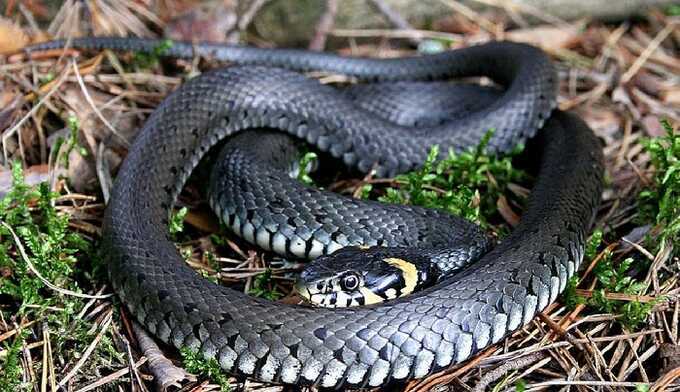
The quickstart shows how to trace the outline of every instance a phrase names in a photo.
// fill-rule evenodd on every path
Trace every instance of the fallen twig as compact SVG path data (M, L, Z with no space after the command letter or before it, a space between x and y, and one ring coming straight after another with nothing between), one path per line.
M314 36L310 42L308 48L315 51L322 51L325 47L328 34L333 28L334 23L338 8L337 0L326 0L326 7L324 12L320 18L317 24Z

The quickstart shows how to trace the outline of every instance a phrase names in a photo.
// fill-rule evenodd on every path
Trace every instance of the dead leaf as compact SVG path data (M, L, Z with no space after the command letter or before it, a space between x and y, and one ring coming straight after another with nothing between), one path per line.
M219 42L226 42L227 33L235 27L237 20L233 7L229 7L223 2L196 7L190 11L183 14L168 23L165 29L165 36L175 40Z
M595 132L599 137L613 137L621 131L622 123L620 116L610 108L605 108L593 106L581 110L577 110L578 113Z
M602 53L602 49L606 42L606 38L612 33L597 26L589 26L579 34L578 50L582 55L593 58L598 56Z
M49 18L50 14L50 9L40 0L22 0L22 4L26 9L28 11L36 17L41 19L45 19ZM8 13L6 9L6 15L10 15L9 11ZM11 2L5 2L8 4Z
M510 206L506 197L502 195L497 199L497 208L499 212L506 222L513 227L514 227L519 223L520 219L519 215L514 212Z
M13 270L8 267L4 267L0 268L0 277L4 278L8 278L12 276Z
M671 105L675 105L680 106L680 87L674 86L664 90L660 92L660 99L665 103Z
M664 87L661 79L653 75L648 72L643 71L639 71L633 79L633 83L639 88L646 93L658 97L661 91Z
M511 41L527 43L536 46L540 47L548 51L553 51L558 48L565 48L571 45L573 41L578 38L578 30L574 27L564 28L566 27L558 27L547 25L542 25L530 28L514 30L507 33L506 38Z
M200 209L196 210L190 210L187 214L185 218L186 223L201 231L209 233L213 233L219 231L219 223L215 220L215 216L209 210L205 209Z
M78 118L81 129L91 133L92 137L98 140L117 140L111 137L111 131L105 126L94 112L93 108L88 102L81 88L76 84L68 83L61 97L67 104ZM125 139L132 140L137 133L138 129L134 116L123 115L118 109L118 106L107 106L108 103L115 98L115 95L109 94L99 89L88 87L88 92L96 107L100 108L101 113L116 129Z
M474 34L478 32L480 28L479 25L470 20L459 13L453 13L433 22L433 30L459 34Z
M665 135L665 132L659 121L658 116L652 115L646 115L640 120L647 135L651 137L659 137Z
M299 305L299 304L304 302L304 300L295 290L288 295L282 298L277 301L279 303L291 305Z
M0 17L0 54L4 54L13 53L24 47L29 42L29 38L22 28L17 25L12 21L3 17Z
M84 157L78 152L76 148L69 153L68 160L69 161L67 173L68 182L76 192L84 193L93 190L98 186L98 182L96 178L96 172L94 166Z

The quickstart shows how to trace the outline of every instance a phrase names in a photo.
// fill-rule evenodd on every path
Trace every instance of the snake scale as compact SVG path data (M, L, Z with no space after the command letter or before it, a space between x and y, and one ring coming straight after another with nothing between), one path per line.
M284 49L271 49L176 42L163 54L174 57L206 56L239 64L205 73L190 80L168 96L150 116L134 142L120 170L108 205L103 229L110 279L117 294L137 320L159 339L176 347L187 347L217 361L225 371L263 381L337 388L382 386L394 381L420 378L463 361L529 322L537 313L555 300L582 261L585 240L600 199L603 166L600 146L592 131L577 116L554 110L558 77L545 53L528 45L500 41L431 55L393 59L344 58L330 54ZM302 139L365 173L373 168L379 176L389 176L419 167L433 144L458 150L477 144L486 130L495 129L488 150L503 152L532 136L542 148L538 175L521 221L508 237L478 261L429 289L383 304L356 308L330 309L286 305L255 298L205 280L188 267L167 234L169 211L189 174L206 152L218 141L242 130L263 127L277 129ZM341 73L366 81L432 80L485 75L505 89L492 105L440 124L417 127L404 127L351 104L333 88L304 77L298 72L311 70ZM159 40L90 37L70 40L68 46L152 52ZM65 40L31 46L30 51L65 47Z

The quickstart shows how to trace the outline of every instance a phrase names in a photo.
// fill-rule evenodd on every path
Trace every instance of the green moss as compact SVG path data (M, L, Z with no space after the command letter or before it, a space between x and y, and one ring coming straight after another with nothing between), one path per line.
M652 223L660 228L660 235L657 243L653 244L655 249L661 249L668 243L680 243L680 133L674 132L670 123L664 119L660 121L666 132L665 136L643 140L643 144L645 149L650 156L654 168L653 183L649 188L642 191L639 196L639 222L643 224ZM675 249L676 254L680 254L680 249Z
M272 273L270 269L266 269L263 273L258 274L253 281L253 286L249 292L249 294L254 296L264 298L273 301L280 298L284 295L277 290L274 286L271 281L271 277Z
M488 226L487 218L497 212L497 200L505 191L508 184L526 178L526 173L512 166L512 156L520 153L523 148L519 147L512 154L502 157L484 153L493 132L489 131L476 148L460 153L450 150L445 158L439 159L440 152L438 146L433 146L421 168L415 171L397 176L398 187L387 188L384 195L379 200L390 203L418 205L429 208L441 209L484 226Z
M167 39L161 41L158 45L154 47L150 53L145 53L139 52L135 53L132 62L134 67L140 70L151 68L157 65L161 56L162 58L174 44L173 40Z
M58 194L50 191L48 184L43 183L33 188L25 184L21 165L17 162L12 165L13 186L0 202L0 271L0 293L8 300L0 309L3 319L12 322L41 320L40 325L50 333L53 347L53 356L71 358L80 354L93 339L92 321L76 318L86 302L81 298L57 293L38 277L37 272L53 285L75 292L81 292L75 276L86 272L76 273L76 264L82 260L91 258L92 245L69 226L70 216L66 213L58 211L55 205ZM26 339L40 335L39 331L24 330L18 334L0 362L3 372L0 372L0 390L11 390L12 380L21 380L21 350L14 349L26 343ZM96 353L83 369L85 375L89 366L96 368L103 366L106 358L123 363L122 354L117 354L111 343L110 335L105 335L97 346ZM20 253L20 244L26 252L26 258Z
M176 211L177 212L172 213L169 222L169 227L168 229L171 236L181 233L184 229L184 222L188 209L185 207L183 207Z
M0 373L0 391L24 390L28 390L28 386L22 385L21 381L22 370L20 361L20 357L22 345L27 334L26 330L20 329L11 342L12 343L3 342L5 356L0 359L0 369L3 369Z
M231 392L231 387L227 376L221 369L217 361L213 358L207 360L203 358L197 353L187 348L182 348L180 352L183 361L184 367L188 372L204 376L217 383L220 387L220 392Z
M313 163L318 159L318 155L313 152L307 152L303 154L299 161L299 167L298 172L297 179L303 183L309 185L313 185L314 183L313 179L309 176Z
M65 214L58 214L53 204L58 195L50 191L47 183L39 184L37 191L25 185L20 165L16 162L13 166L13 186L9 193L0 202L0 220L12 228L23 243L32 264L47 280L59 286L69 287L74 290L79 290L71 277L78 255L90 252L90 246L82 237L69 229L69 217ZM51 305L56 299L43 290L46 286L37 276L30 271L30 267L17 251L15 243L10 231L3 224L0 228L0 268L4 267L13 272L8 278L0 278L0 294L6 294L20 301L19 315L24 313L28 305L44 306Z

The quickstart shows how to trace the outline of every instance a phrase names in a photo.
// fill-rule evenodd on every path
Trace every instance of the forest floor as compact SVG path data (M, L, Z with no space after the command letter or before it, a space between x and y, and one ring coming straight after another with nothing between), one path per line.
M37 0L25 2L6 1L0 26L0 67L0 128L2 147L0 185L0 391L153 390L155 381L187 391L233 390L274 391L286 388L232 378L215 372L215 367L163 346L162 353L197 376L186 375L165 361L159 366L170 374L148 366L162 356L136 327L110 289L98 250L102 216L114 174L137 130L161 100L187 78L220 65L209 59L176 60L135 53L48 51L29 58L16 50L29 43L52 38L86 35L130 35L217 39L224 38L258 46L275 46L247 28L261 1L240 12L236 30L216 38L213 32L235 14L194 12L194 1L166 0L163 13L155 14L137 1L66 2L54 10ZM560 72L559 108L580 114L603 142L607 181L583 268L566 293L522 329L463 364L402 386L403 391L486 390L597 390L680 391L680 244L680 55L680 33L677 9L651 11L637 20L608 24L592 21L565 22L556 18L495 9L480 12L456 7L426 30L416 30L387 15L398 26L393 29L355 30L333 29L333 6L321 18L309 47L355 56L393 57L467 46L500 38L537 45L550 54ZM178 205L185 208L175 218L177 245L189 264L208 278L254 295L290 302L292 281L288 270L270 262L273 258L224 231L208 208L202 191L194 182L183 191ZM464 206L492 233L501 236L515 225L532 180L509 174L505 181L497 181L499 174L489 169L474 183L464 184L471 193ZM410 186L424 177L382 180L332 177L326 187L353 195L386 195L386 187ZM452 165L473 168L480 156L452 157ZM339 83L344 80L334 75L322 75L323 83ZM525 24L523 15L541 20L537 25ZM488 199L492 208L482 208Z

